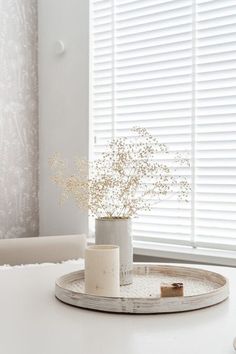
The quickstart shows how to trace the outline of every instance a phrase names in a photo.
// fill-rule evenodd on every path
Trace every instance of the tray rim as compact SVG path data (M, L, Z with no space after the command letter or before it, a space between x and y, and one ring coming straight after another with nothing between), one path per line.
M187 266L178 266L158 263L154 263L148 262L150 263L134 263L134 267L154 265L164 267L173 268L177 268L181 269L185 268L190 270L191 269L202 271L216 276L220 278L225 281L225 284L207 292L195 295L186 295L179 297L174 297L177 298L181 298L188 299L200 297L203 295L210 295L215 292L224 288L228 290L229 284L228 278L219 273L206 270L202 268L195 268ZM129 300L145 299L146 301L150 300L161 299L161 296L149 297L131 297L117 296L113 297L97 295L90 294L88 293L71 290L65 288L59 284L59 281L63 279L70 275L77 274L84 274L85 269L81 269L81 270L74 271L69 273L67 273L57 278L55 283L57 287L65 291L69 291L71 293L76 294L80 294L80 296L90 297L102 299L131 299ZM193 277L191 278L195 278L197 277Z
M194 267L186 265L182 266L170 264L166 264L149 262L150 263L134 263L134 268L140 268L151 267L172 269L192 271L205 273L209 276L214 276L222 282L217 288L204 293L201 293L196 295L192 295L170 298L163 298L159 296L151 297L123 297L125 296L114 297L98 296L67 289L59 284L65 278L71 275L72 276L76 274L84 274L84 269L65 274L56 279L55 286L55 294L56 298L65 303L76 307L104 312L141 314L148 314L175 313L195 310L215 305L227 299L229 295L229 281L225 276L219 273L199 267ZM117 310L120 304L126 302L128 306L132 302L134 306L140 304L136 310L125 309ZM158 306L168 307L168 302L173 309L164 311L164 310L158 308ZM146 308L145 304L150 306L152 304L157 306L156 310L148 309ZM117 308L111 309L113 308L108 309L111 304L117 305ZM203 304L198 305L198 300L202 300ZM98 309L96 306L96 302L99 303ZM104 308L99 305L104 303ZM86 306L86 302L92 302L87 305ZM139 307L142 306L143 304L143 309ZM196 303L195 308L193 305ZM68 296L71 299L67 299Z

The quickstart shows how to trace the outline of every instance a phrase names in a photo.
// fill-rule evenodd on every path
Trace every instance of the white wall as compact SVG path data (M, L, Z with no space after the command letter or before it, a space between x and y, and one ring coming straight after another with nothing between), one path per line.
M50 171L48 165L48 159L55 152L60 152L64 157L72 160L74 156L88 157L88 102L89 66L88 43L89 21L89 0L38 0L39 56L39 135L40 147L39 151L40 185L39 191L40 221L40 235L70 234L80 232L87 232L87 215L78 211L72 201L67 201L62 208L59 204L59 190L50 180ZM62 40L65 44L65 52L62 56L55 53L55 44L57 40Z

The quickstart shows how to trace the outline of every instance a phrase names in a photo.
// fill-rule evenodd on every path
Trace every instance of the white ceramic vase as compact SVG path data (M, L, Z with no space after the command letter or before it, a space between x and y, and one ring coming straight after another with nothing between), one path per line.
M132 234L132 221L128 218L124 219L120 218L102 218L96 219L95 232L95 241L97 245L106 244L117 245L120 249L120 285L127 285L132 283L133 275L133 257Z

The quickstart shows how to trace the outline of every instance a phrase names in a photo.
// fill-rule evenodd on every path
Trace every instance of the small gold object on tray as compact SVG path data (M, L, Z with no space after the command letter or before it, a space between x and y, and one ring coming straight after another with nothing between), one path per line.
M172 297L183 296L183 289L184 291L183 283L181 282L175 283L161 283L160 289L161 291L161 297Z

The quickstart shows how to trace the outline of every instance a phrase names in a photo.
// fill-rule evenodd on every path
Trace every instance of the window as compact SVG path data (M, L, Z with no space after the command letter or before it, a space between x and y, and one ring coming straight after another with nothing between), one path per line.
M95 158L105 147L110 137L127 135L134 125L145 127L162 142L168 145L171 151L189 152L191 160L191 168L183 168L177 172L188 176L192 189L190 203L181 203L172 198L156 205L151 212L145 212L133 221L134 239L199 247L229 249L236 249L236 0L91 0L91 33L92 99L91 106L93 145L93 150Z

